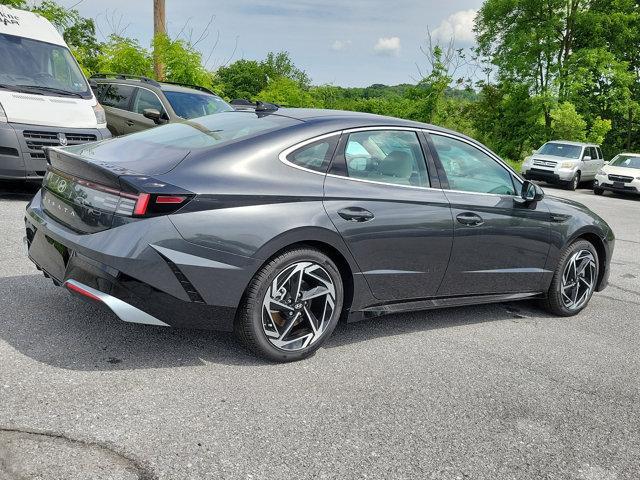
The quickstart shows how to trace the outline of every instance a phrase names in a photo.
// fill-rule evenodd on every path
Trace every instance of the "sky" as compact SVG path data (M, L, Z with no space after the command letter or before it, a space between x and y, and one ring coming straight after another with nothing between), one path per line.
M446 43L453 34L459 47L467 47L473 44L473 19L483 0L294 0L290 1L274 0L166 0L167 25L170 36L191 39L202 53L207 67L213 69L238 59L263 59L269 51L288 51L296 65L307 72L314 84L331 84L343 86L365 86L376 83L394 84L415 82L419 76L419 65L425 70L427 61L419 49L425 42L427 31L431 31L434 38ZM153 0L57 0L61 5L77 8L82 16L93 18L98 26L98 37L102 39L115 31L138 39L143 46L149 46L153 31Z

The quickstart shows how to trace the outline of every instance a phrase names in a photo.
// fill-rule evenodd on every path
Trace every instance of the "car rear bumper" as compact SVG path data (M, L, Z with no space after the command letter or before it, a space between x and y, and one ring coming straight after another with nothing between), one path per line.
M32 262L58 285L64 286L73 293L106 305L123 321L146 324L231 331L237 307L245 287L256 268L252 262L244 258L235 258L236 265L224 264L211 258L220 253L186 243L167 217L153 218L93 234L83 235L72 232L47 215L40 207L40 192L28 207L25 219L28 254ZM192 255L198 252L205 256ZM129 232L120 231L129 228Z

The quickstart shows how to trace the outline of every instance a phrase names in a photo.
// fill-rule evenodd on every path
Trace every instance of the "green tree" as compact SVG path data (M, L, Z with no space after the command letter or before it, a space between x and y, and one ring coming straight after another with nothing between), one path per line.
M252 99L261 91L267 87L268 82L267 75L259 61L241 59L227 66L220 67L216 72L215 83L216 88L220 90L225 97L231 99L237 98Z
M569 102L564 102L551 109L552 126L552 136L555 138L572 141L585 141L587 124L583 117L577 112L575 106Z
M289 53L285 51L282 51L277 53L269 52L265 60L261 62L265 73L269 79L273 79L282 77L294 81L300 88L307 89L309 88L311 81L307 74L302 70L295 66L291 58Z
M274 80L269 82L268 86L257 95L256 99L263 101L271 102L280 105L290 107L313 107L318 106L314 97L308 91L303 89L295 80L284 77L279 77Z
M137 40L112 34L107 41L102 47L102 52L97 61L99 70L106 73L115 73L153 77L153 65L151 53L148 50L141 47Z
M173 40L166 35L158 35L153 42L153 47L160 61L165 67L165 77L167 81L208 87L212 87L212 75L203 67L202 62L201 53L195 49L191 43L178 39Z

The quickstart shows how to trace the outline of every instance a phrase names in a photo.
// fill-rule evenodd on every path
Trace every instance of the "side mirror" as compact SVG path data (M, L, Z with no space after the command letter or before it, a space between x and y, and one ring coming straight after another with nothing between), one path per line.
M592 160L592 157L589 155L585 155L583 158L584 161L587 161Z
M544 198L544 191L537 185L527 180L525 180L522 186L521 195L520 194L521 199L520 203L530 203L539 201Z
M143 116L145 117L155 122L153 123L159 124L163 123L163 118L161 113L158 109L149 108L143 110Z

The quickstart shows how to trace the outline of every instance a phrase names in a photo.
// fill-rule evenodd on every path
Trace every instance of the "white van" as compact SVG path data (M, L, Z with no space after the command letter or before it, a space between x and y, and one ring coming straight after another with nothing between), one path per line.
M40 15L0 5L0 179L34 180L41 179L47 169L43 146L66 146L109 138L104 110L98 103L86 79L62 37L53 25Z

